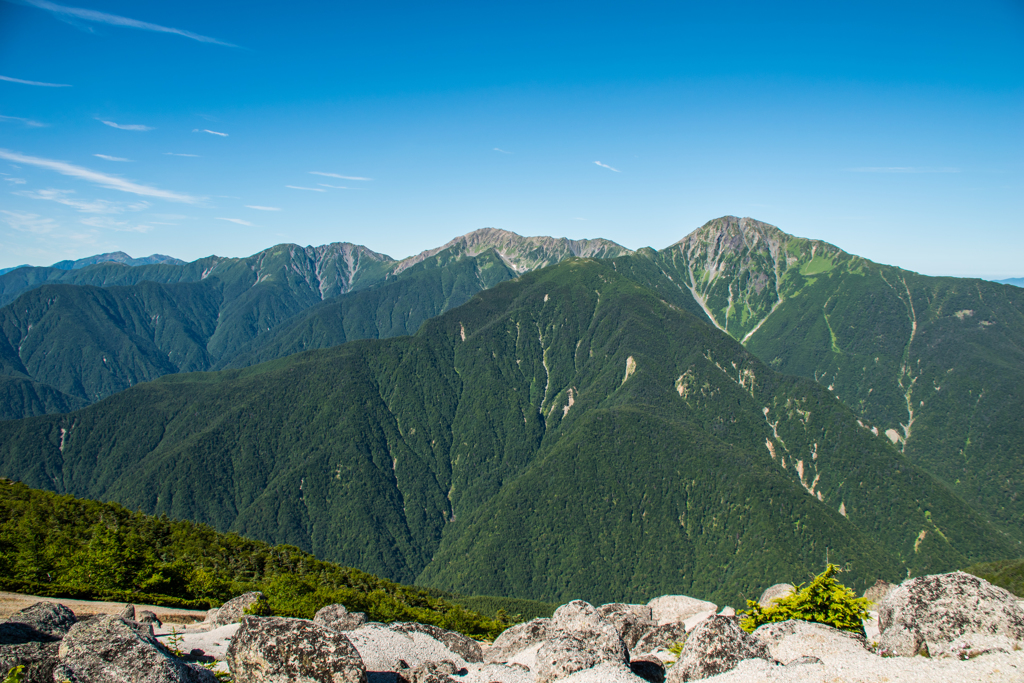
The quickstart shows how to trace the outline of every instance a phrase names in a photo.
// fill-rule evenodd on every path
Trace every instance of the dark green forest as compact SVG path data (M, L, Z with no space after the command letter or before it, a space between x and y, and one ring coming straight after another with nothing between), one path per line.
M597 603L685 593L733 605L790 576L816 573L827 554L848 566L853 587L1022 554L1019 541L997 529L817 383L775 372L726 334L630 279L614 261L570 260L497 285L422 325L415 336L351 342L231 371L175 374L131 388L77 412L0 423L0 473L39 488L123 504L148 513L193 520L276 544L282 543L395 580L465 594L501 595L552 602L581 598Z

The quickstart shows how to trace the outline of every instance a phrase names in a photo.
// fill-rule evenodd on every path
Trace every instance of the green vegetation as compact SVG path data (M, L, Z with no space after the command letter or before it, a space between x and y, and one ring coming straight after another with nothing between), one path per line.
M291 545L274 547L233 534L219 534L207 526L131 512L118 505L79 499L31 489L20 483L0 479L0 587L44 596L112 600L198 609L206 609L242 593L255 590L263 591L269 599L259 606L259 613L310 618L324 605L339 603L351 611L366 612L372 621L411 621L432 624L474 637L493 638L511 623L486 617L421 590L389 582L361 571L321 561Z
M802 584L796 585L794 593L774 600L771 606L764 608L755 600L747 600L748 611L741 612L741 628L752 634L759 626L769 623L781 622L793 619L824 624L842 630L851 631L864 635L863 620L869 617L868 610L871 602L864 598L858 598L852 590L840 583L835 577L841 570L838 566L830 563L823 572L806 585Z
M644 601L662 594L687 594L735 605L792 572L811 571L827 548L842 548L853 586L962 567L974 561L1022 554L1020 547L864 425L825 389L809 380L777 374L729 337L625 276L653 275L651 263L627 268L615 261L571 260L492 287L459 307L424 323L415 336L351 342L235 370L170 375L132 388L74 413L0 422L0 474L40 488L103 500L295 548L396 581L460 593L541 600Z
M1007 590L1019 597L1024 597L1024 559L1019 559L973 564L962 571L975 575Z

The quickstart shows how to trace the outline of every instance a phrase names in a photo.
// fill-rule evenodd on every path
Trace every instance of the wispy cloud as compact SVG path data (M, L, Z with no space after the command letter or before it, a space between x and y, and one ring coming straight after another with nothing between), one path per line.
M151 205L147 202L141 201L132 203L124 202L115 202L101 199L85 200L75 198L73 190L59 190L53 188L35 191L28 190L17 192L15 194L33 199L53 201L73 208L83 213L102 214L118 214L130 211L138 211L147 209Z
M136 131L150 131L155 129L146 125L136 124L119 124L108 120L96 119L104 124L119 130Z
M326 190L318 188L313 188L297 186L287 185L285 187L292 189L319 192L326 192Z
M98 153L93 156L109 161L122 162L130 162L131 160L129 159L111 156L103 154L98 154Z
M229 218L219 217L216 219L226 221L245 226L254 226L251 222L236 218Z
M228 138L229 134L215 131L207 129L193 129L193 132L203 132L214 135Z
M0 75L0 80L21 84L45 87L72 87L70 84L59 84L26 80Z
M147 233L152 231L154 227L147 223L137 223L133 221L120 221L107 217L99 216L95 216L81 219L81 223L90 227L121 232Z
M373 178L363 177L358 177L348 176L331 173L323 172L318 172L314 171L309 173L311 174L328 177L340 179L350 180L365 181L371 181Z
M79 178L107 188L139 195L159 198L184 203L197 203L199 199L191 196L131 182L127 180L60 161L28 156L0 148L0 157L16 163L29 165L54 171L63 175Z
M188 157L197 158L200 156L196 154L178 153L167 152L163 154L166 155L182 157Z
M496 147L492 149L503 154L513 154L512 152L508 151Z
M279 211L282 209L275 207L270 207L254 205L246 205L246 208L262 211Z
M612 167L612 166L605 164L599 161L592 162L599 166L618 173L622 172L617 169Z
M355 189L357 188L351 188L344 186L339 186L322 183L318 183L319 186L334 189L344 189L348 190Z
M4 210L0 210L0 213L4 214L8 226L15 230L37 234L46 234L52 232L57 226L55 221L51 218L45 218L37 214Z
M87 21L157 32L174 34L201 42L216 44L229 47L238 47L238 46L209 37L191 32L150 23L128 18L87 9L67 7L59 5L43 0L23 0L25 3L58 15L80 19Z
M23 123L25 125L29 127L46 127L46 124L29 119L18 117L0 115L0 121L6 121Z
M24 179L15 177L4 178L5 181L10 182L18 185L25 184L28 182Z
M859 167L846 169L851 172L866 173L908 173L912 174L921 173L958 173L962 171L958 168L952 167Z

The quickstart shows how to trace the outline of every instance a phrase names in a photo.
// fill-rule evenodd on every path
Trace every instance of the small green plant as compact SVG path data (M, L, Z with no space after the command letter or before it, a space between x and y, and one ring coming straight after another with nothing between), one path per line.
M667 648L669 652L673 655L673 659L671 661L665 662L666 669L669 668L676 663L681 655L685 643L684 641L680 641Z
M262 597L245 608L244 612L246 615L261 616L274 616L274 612L267 597Z
M24 665L17 665L10 670L2 683L23 683L23 679L22 674L24 670Z
M180 645L183 639L183 635L177 631L176 627L172 626L170 633L167 638L167 645L169 650L177 657L182 657L183 653L180 649Z
M793 619L828 625L838 629L864 634L863 620L868 618L868 608L872 603L864 598L858 598L851 589L840 583L835 577L841 571L838 566L830 563L823 573L814 578L809 584L796 586L794 593L775 600L771 606L766 608L751 600L747 601L748 610L741 612L741 627L750 634L761 625Z

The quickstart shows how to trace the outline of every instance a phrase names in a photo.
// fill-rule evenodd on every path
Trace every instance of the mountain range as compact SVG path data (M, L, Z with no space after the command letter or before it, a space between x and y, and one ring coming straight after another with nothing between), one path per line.
M0 422L0 474L42 488L105 500L292 545L390 578L464 592L544 599L618 600L680 592L733 602L775 582L780 566L812 573L828 552L848 563L855 584L962 567L972 561L1020 556L1024 532L1021 491L1024 291L980 280L929 277L873 262L751 219L724 216L665 249L631 251L604 240L570 241L482 229L402 262L349 243L307 248L283 244L246 259L207 258L188 264L123 265L106 262L73 270L24 268L0 276L0 364L4 422Z

